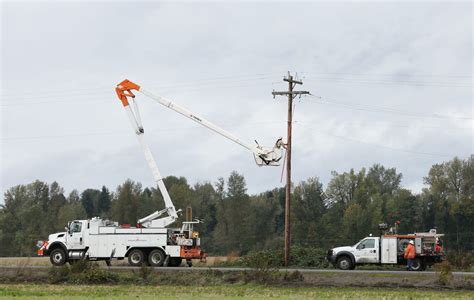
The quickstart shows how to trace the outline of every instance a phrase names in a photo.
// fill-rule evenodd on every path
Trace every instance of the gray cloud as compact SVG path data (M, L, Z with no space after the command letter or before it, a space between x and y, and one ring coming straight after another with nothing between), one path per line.
M286 99L272 99L270 91L286 89L282 77L287 70L297 72L304 82L303 88L323 98L307 97L296 102L295 111L293 179L298 181L317 175L327 184L332 169L341 172L380 163L403 172L403 185L420 191L423 178L432 164L448 160L455 155L467 158L473 151L473 120L458 117L474 115L472 101L472 3L414 3L339 3L325 2L307 3L237 2L229 4L207 3L59 3L3 2L2 7L2 191L14 185L38 179L58 182L68 190L106 185L113 188L129 177L149 186L154 183L113 89L121 79L129 78L211 120L249 142L256 140L270 146L278 136L286 136ZM283 185L280 181L281 168L262 169L254 166L251 153L141 96L139 100L149 143L164 175L186 176L191 182L212 181L235 170L245 175L251 193Z

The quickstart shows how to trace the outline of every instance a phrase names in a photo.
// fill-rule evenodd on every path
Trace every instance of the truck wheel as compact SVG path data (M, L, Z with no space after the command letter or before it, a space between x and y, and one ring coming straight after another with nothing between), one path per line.
M158 267L163 265L165 259L165 255L161 249L155 249L150 252L148 257L148 261L151 267Z
M408 239L399 239L398 242L398 252L400 253L404 253L405 249L409 243L410 240Z
M422 261L419 259L417 258L413 260L412 265L412 271L423 271L424 269L424 265Z
M344 270L348 270L352 269L353 265L351 259L347 256L343 256L337 259L337 264L336 264L338 269Z
M169 266L173 267L177 267L181 265L182 261L182 258L178 257L172 257L169 262Z
M145 263L144 260L144 255L142 250L138 249L133 249L128 255L128 261L131 266L140 266Z
M61 266L65 264L66 262L66 254L64 250L60 248L57 248L52 251L50 255L50 260L53 265L57 266Z

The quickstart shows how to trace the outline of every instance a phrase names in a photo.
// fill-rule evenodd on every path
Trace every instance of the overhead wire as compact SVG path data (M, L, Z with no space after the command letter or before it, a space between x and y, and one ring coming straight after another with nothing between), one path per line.
M334 99L310 94L308 95L321 101L319 102L315 102L320 104L333 105L343 106L349 108L349 109L365 111L386 113L393 114L403 115L417 117L433 118L444 119L459 119L470 120L474 119L474 116L454 116L438 114L423 114L425 113L398 110L391 108L362 104L352 104L345 102L340 102Z
M209 88L215 89L230 88L249 86L262 85L262 82L255 83L255 81L260 80L264 80L268 78L262 78L247 79L245 80L231 81L216 86L208 84L209 85L202 85L172 86L147 86L148 88L157 89L161 89L163 93L168 93L177 90L181 92L186 91L191 91L204 89ZM87 93L76 93L68 94L52 95L50 96L46 95L42 96L30 97L19 99L14 99L15 103L4 103L0 104L0 106L11 106L24 105L35 104L56 103L60 103L77 102L77 100L63 100L55 101L57 100L34 102L28 102L24 100L45 99L63 97L72 97L95 96L105 94L114 94L113 87L111 87L104 91L99 91ZM246 84L244 83L250 81L250 83Z
M435 153L426 152L408 149L401 148L397 148L389 146L373 143L345 136L342 136L319 130L315 130L314 132L319 133L336 138L349 141L376 147L397 151L420 155L430 156L443 157L454 157L455 155ZM313 129L310 127L306 127L306 129Z
M344 106L353 109L365 111L371 111L396 114L436 118L445 118L450 119L455 118L472 120L472 117L465 117L431 114L425 114L413 112L397 110L390 108L357 104L356 105L342 102L337 102L332 99L319 97L311 94L310 96L317 98L322 101L316 103L325 104L330 104ZM317 131L317 132L338 138L365 144L376 147L380 147L396 151L400 151L414 154L445 157L452 157L452 155L441 154L424 152L392 147L383 145L375 144L364 141L342 136L332 134L327 132ZM6 141L32 139L58 138L84 136L111 135L124 134L122 133L87 133L85 134L73 134L53 136L31 137L5 138L1 139ZM212 81L225 80L225 78L234 78L234 80L227 80L227 84L249 81L261 80L275 77L273 76L259 76L252 78L238 79L234 76L228 76L220 78L213 78L198 80L194 82L203 81ZM202 89L207 87L201 84L197 86L190 84L182 84L180 85L168 86L168 89L180 88L180 92L183 92ZM98 91L90 93L75 93L67 95L55 95L58 97L78 97L111 93L105 90L102 92ZM70 101L54 101L32 102L22 104L18 103L8 104L3 104L0 106L27 105L34 104L57 103L70 103ZM228 88L255 85L261 85L261 83L244 85L240 84L236 85L224 85L214 86L211 88ZM90 91L92 89L98 90L103 89L110 89L105 87L97 87L93 88L70 90L74 92L84 90ZM100 100L94 100L80 100L83 101L108 101L108 99ZM408 82L404 81L398 83L413 83L417 84L420 82ZM166 90L166 86L154 87ZM191 87L187 89L182 89L185 87ZM382 80L378 83L385 83ZM421 82L423 84L430 82ZM56 91L56 93L65 91L62 91ZM47 98L52 96L43 96ZM163 132L168 130L159 130ZM212 85L213 83L207 83ZM38 99L38 97L32 97Z
M395 73L389 74L374 74L352 73L341 73L305 72L300 72L300 74L304 74L303 79L311 81L330 81L338 83L351 83L374 84L388 85L397 84L419 86L448 87L455 87L468 88L472 87L472 76L460 75L421 74L412 73L410 74L399 74ZM437 81L429 80L419 80L424 78L436 78ZM440 78L443 81L439 81Z
M204 82L215 81L239 81L258 80L264 78L276 77L276 75L269 76L272 74L277 74L275 73L260 73L256 74L247 75L227 76L223 76L219 77L190 80L181 81L181 83L178 81L172 81L171 87L179 86L184 85L191 85L200 83ZM42 90L27 92L11 94L2 94L1 97L4 98L24 98L29 95L36 95L40 94L46 97L53 96L50 94L61 94L57 96L63 96L66 92L68 96L71 93L95 90L102 90L106 91L112 89L114 85L110 86L103 85L105 86L92 86L85 88L60 89L58 90L40 91ZM161 87L162 84L166 88L171 86L162 80L158 82L157 81L149 82L145 81L141 84L157 86ZM33 96L36 98L37 96Z
M307 81L318 81L316 82L325 81L331 81L331 83L338 83L361 84L389 85L402 85L424 87L442 87L465 88L472 88L474 85L464 84L453 84L445 82L444 83L434 82L420 82L404 80L405 81L397 80L376 80L362 79L364 80L356 79L345 78L325 77L308 77L304 79Z
M301 74L325 75L334 75L351 76L374 77L389 77L400 76L400 74L388 73L384 74L378 73L374 74L366 73L341 72L340 72L298 72ZM463 75L441 74L428 74L412 73L408 75L405 76L414 77L433 77L456 78L464 78L466 79L471 78L472 80L472 75Z
M442 157L452 157L455 155L450 155L444 154L434 153L419 151L408 149L401 148L397 148L389 146L372 143L357 139L338 135L319 130L316 130L316 133L320 133L325 134L329 136L345 140L359 143L369 145L369 146L383 148L388 149L393 151L397 151L414 154L419 155L431 156ZM312 129L315 127L308 127L303 125L302 127L308 129ZM310 96L314 96L315 95L309 94Z
M106 132L74 133L70 134L50 135L33 136L13 137L2 137L1 140L4 141L27 140L48 139L67 138L89 136L100 136L123 135L133 135L133 132L129 131L125 132L122 131L120 132ZM283 121L276 121L270 120L268 121L264 121L252 122L243 124L239 123L221 123L220 126L228 128L242 127L258 125L273 124L279 124L286 123ZM200 126L196 124L190 126L180 127L166 128L146 130L147 133L152 132L152 133L173 132L187 131L193 129L200 128Z
M349 81L353 81L356 83L361 83L388 84L393 83L402 84L442 86L457 87L455 86L466 87L472 87L472 84L462 83L465 85L453 85L452 82L435 82L429 81L417 82L409 80L397 80L392 78L379 80L367 79L362 80L358 79L342 77L321 77L320 74L333 75L347 75L354 76L354 75L367 77L376 76L388 76L393 77L393 73L389 75L377 74L339 73L311 73L303 72L300 74L312 74L317 76L314 78L304 76L305 80L314 81L314 80ZM178 87L193 85L201 83L210 84L215 81L225 81L229 82L256 80L277 77L276 72L272 73L259 73L244 75L235 75L212 77L185 81L177 84L174 80L172 85L166 84L162 87L163 81L155 82L143 82L148 85L157 85L161 88ZM93 86L85 88L62 89L58 90L28 92L21 94L16 93L11 95L2 93L1 98L15 98L30 99L26 95L33 95L33 98L58 96L60 97L69 95L72 93L95 90L98 92L101 90L106 91L111 87L105 86L95 87ZM409 75L412 77L443 77L443 75ZM465 78L473 78L468 76L445 75L444 77ZM37 94L41 94L43 96L37 96Z

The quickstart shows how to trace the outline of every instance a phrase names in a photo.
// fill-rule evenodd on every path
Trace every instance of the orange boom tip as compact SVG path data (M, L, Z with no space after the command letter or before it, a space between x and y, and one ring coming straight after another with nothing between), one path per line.
M127 79L126 79L117 85L117 86L115 90L120 101L122 102L123 106L127 106L129 105L128 101L128 97L134 98L135 96L131 90L135 90L139 91L140 90L140 86L132 82Z

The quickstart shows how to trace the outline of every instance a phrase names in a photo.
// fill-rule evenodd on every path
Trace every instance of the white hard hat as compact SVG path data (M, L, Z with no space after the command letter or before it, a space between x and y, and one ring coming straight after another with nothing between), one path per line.
M409 242L410 244L414 244L413 240L410 240Z

